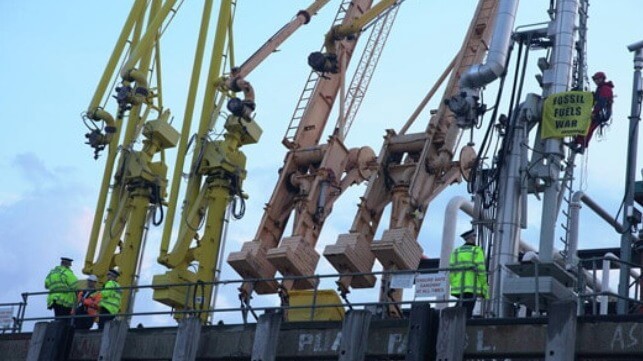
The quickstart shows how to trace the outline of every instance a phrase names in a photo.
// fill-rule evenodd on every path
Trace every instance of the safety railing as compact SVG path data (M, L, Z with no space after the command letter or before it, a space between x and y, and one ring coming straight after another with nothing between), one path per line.
M26 303L20 302L16 302L12 303L0 303L0 333L13 333L20 332L25 310Z
M282 283L286 281L294 281L313 278L315 286L312 290L311 304L293 305L289 303L288 292L282 288L280 294L281 304L277 306L271 305L253 305L251 299L267 297L271 295L257 295L253 297L241 298L240 307L193 307L186 309L170 309L166 311L146 311L122 312L112 315L121 318L127 318L143 316L171 315L175 318L192 317L199 316L204 313L208 313L210 320L214 319L214 315L220 315L226 313L240 313L243 323L247 323L249 314L258 319L257 312L273 312L277 310L285 313L296 310L309 310L309 320L314 320L317 309L340 308L344 310L359 308L382 312L390 306L396 307L400 311L409 310L403 308L418 300L411 299L396 301L392 300L384 301L363 301L351 302L347 294L341 294L342 301L333 303L319 301L320 290L319 286L323 280L351 276L388 276L392 278L405 275L413 277L413 283L410 288L415 284L415 278L419 275L438 274L440 279L448 279L449 272L472 272L478 279L476 269L461 268L455 269L441 268L412 271L387 271L301 276L290 276L270 278L225 280L210 282L182 283L128 286L98 289L95 291L110 290L136 290L160 288L177 288L185 290L186 304L199 305L198 298L203 293L206 286L228 286L271 281ZM22 294L23 301L16 323L19 327L12 332L20 332L25 323L51 320L55 319L72 321L77 319L97 316L91 315L38 316L26 317L25 312L27 307L34 298L47 296L51 292L44 291L40 292L26 292ZM442 294L437 292L422 300L436 304L454 304L466 301L474 301L478 296L468 297L463 295L468 294L463 282L459 293L461 297L450 297L448 283L437 286L433 284L434 290L443 290ZM83 290L79 289L68 291L56 291L56 293L76 293ZM397 312L404 317L408 317L407 312ZM474 292L479 288L474 283Z
M638 269L642 266L632 263L623 261L610 252L601 257L589 258L581 261L578 266L578 274L581 275L578 289L579 305L579 314L600 315L615 314L615 300L619 299L623 299L627 301L629 306L628 310L628 314L643 312L643 302L641 299L641 275ZM629 269L628 284L628 297L619 295L610 284L611 276L612 272L619 272L612 267L612 263L619 265L627 265Z

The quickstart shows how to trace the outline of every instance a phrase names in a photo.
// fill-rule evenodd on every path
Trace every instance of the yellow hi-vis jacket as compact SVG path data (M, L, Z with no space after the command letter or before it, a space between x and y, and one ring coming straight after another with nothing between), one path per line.
M451 252L449 266L450 270L449 275L450 286L452 295L457 296L463 293L471 293L488 299L488 288L486 271L484 253L481 247L469 244L465 244Z
M47 306L51 307L54 303L64 307L73 307L76 300L76 287L77 279L73 272L67 267L61 266L57 266L50 271L45 280L45 288L50 291L50 292L47 298Z
M101 292L101 298L99 302L99 306L104 308L111 314L115 314L119 313L121 305L121 300L122 290L119 288L121 287L117 282L113 280L109 280L104 286L103 290Z

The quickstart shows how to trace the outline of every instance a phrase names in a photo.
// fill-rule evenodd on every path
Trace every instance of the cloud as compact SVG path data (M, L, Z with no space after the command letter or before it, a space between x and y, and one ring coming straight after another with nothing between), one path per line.
M12 163L21 173L25 181L29 182L37 189L41 188L45 184L49 184L58 180L57 175L53 172L47 169L43 161L34 154L32 153L17 154Z
M59 263L59 256L73 257L76 261L73 268L78 276L83 253L86 246L91 213L88 206L88 188L74 181L75 170L71 167L56 169L48 168L38 156L32 153L23 153L15 156L9 166L13 172L6 172L19 175L14 181L30 184L27 188L0 203L0 252L3 256L3 262L0 262L0 277L10 282L4 282L0 294L0 300L7 302L19 301L20 294L24 292L44 291L43 282L49 270ZM30 299L26 315L50 315L44 306L44 296L35 296Z

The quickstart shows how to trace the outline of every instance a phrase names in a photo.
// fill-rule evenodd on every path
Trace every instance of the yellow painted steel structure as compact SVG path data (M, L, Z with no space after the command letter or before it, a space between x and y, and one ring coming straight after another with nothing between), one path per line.
M217 270L223 239L223 233L227 220L226 211L231 204L240 204L240 212L232 214L237 218L243 217L245 195L242 191L242 185L246 175L246 157L240 149L243 145L257 143L263 131L254 120L254 90L245 77L303 24L307 23L316 12L329 2L329 0L317 0L305 10L299 11L296 17L282 28L245 62L239 67L234 66L232 35L232 19L234 2L225 0L221 3L199 124L198 131L191 140L188 136L194 105L194 96L197 87L208 21L203 17L183 127L168 205L168 213L161 242L158 262L171 270L153 277L154 299L177 309L188 310L211 309L213 288L211 284L218 276ZM192 141L195 145L189 171L176 240L170 252L170 240L174 233L173 223L177 208L181 180L187 148ZM224 127L226 131L222 140L210 140L209 135L213 129L216 121L223 113L223 104L228 97L227 108L232 114L227 117ZM230 74L223 74L223 59L230 59ZM197 289L173 285L204 282ZM244 92L244 100L236 99L234 92ZM209 314L205 312L199 314L203 322L207 322Z
M153 299L179 310L206 309L210 307L213 288L211 284L205 284L197 290L181 286L168 286L182 283L211 282L216 280L216 266L221 245L227 207L235 197L243 197L241 189L246 173L245 167L246 157L239 149L244 144L256 143L262 131L253 120L230 116L226 122L224 140L213 141L209 138L222 107L226 94L220 90L218 80L221 76L227 49L232 49L231 33L234 9L232 0L221 1L206 84L198 131L194 138L195 148L190 168L177 239L172 249L168 252L172 228L172 220L176 211L178 186L181 179L185 153L189 142L188 136L194 104L193 95L197 88L205 41L207 37L210 5L206 4L202 20L186 112L191 112L184 121L182 138L173 179L172 200L168 205L168 219L165 226L158 261L171 270L153 277L154 292ZM199 315L204 323L208 320L208 312ZM198 235L202 225L203 233Z
M91 130L86 136L96 158L107 148L106 163L83 272L97 275L103 281L109 269L117 268L121 271L120 284L126 287L136 283L147 232L151 224L158 225L165 221L158 261L170 270L153 278L154 299L179 310L210 309L213 287L207 284L217 279L216 271L229 205L241 202L241 212L234 212L235 217L242 216L246 196L242 191L242 183L246 176L246 156L239 150L243 145L256 143L263 132L254 120L254 90L244 78L266 58L300 26L309 22L311 17L330 0L317 0L305 10L299 11L294 19L283 27L240 67L234 67L232 32L235 0L221 0L205 86L204 96L197 133L190 138L192 123L203 65L214 0L205 0L204 4L181 132L177 131L169 125L170 112L162 104L159 43L162 30L171 19L168 14L176 11L176 0L136 0L133 5L83 120ZM184 165L190 143L194 146L182 208L178 232L173 229ZM114 116L100 105L109 92L110 79L115 75L121 79L114 96L118 105ZM217 119L223 115L226 98L228 110L233 114L227 117L224 127L226 131L222 140L209 139ZM168 182L164 151L179 144L172 182ZM133 299L128 290L124 290L121 312L130 311ZM203 286L196 291L180 284L202 282ZM135 150L134 145L142 137L142 150ZM236 99L235 92L244 92L244 100ZM178 236L170 252L170 237ZM201 320L207 323L208 313L200 313ZM148 74L156 73L154 88ZM166 200L168 183L171 184L170 199ZM163 217L163 206L167 207L167 217ZM117 65L122 58L123 66L117 71ZM228 73L223 69L227 64L232 70ZM158 119L149 120L155 112ZM153 160L159 153L161 160Z
M138 0L134 3L85 115L86 124L91 125L87 143L94 148L95 158L107 147L105 167L83 270L84 274L96 274L101 283L105 282L107 272L113 268L119 268L121 275L118 282L125 287L135 284L145 236L150 223L160 223L167 182L167 167L164 161L164 150L175 146L178 141L178 132L169 125L170 111L164 108L160 100L161 86L158 72L155 87L151 87L147 75L152 73L152 63L157 61L160 30L177 0L156 0L149 2ZM117 110L114 116L99 104L107 95L110 81L123 54L127 54L124 62L117 75L121 80L116 89ZM131 311L130 290L124 289L120 312ZM137 139L142 134L144 144L140 150L133 149ZM160 159L154 160L158 154Z

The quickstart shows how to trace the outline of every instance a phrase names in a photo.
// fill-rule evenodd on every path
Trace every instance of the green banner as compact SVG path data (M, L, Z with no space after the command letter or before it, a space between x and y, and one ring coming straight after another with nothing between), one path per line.
M572 91L550 95L545 101L544 105L541 132L541 139L552 138L562 138L567 136L586 135L590 125L593 105L593 96L592 92Z

